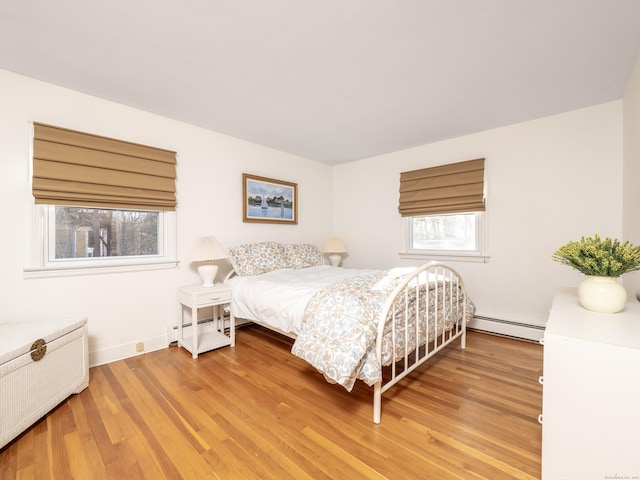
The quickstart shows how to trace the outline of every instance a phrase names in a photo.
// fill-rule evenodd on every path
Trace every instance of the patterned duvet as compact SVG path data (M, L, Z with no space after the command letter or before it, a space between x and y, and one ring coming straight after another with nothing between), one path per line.
M382 366L378 360L375 349L379 318L390 295L406 274L414 269L402 268L375 272L346 279L319 291L312 296L305 309L300 331L292 349L292 353L308 362L324 375L329 382L336 383L351 391L357 378L371 386L382 379ZM444 280L422 275L419 288L419 322L413 321L416 309L416 288L410 289L408 312L411 321L404 327L405 300L403 296L395 306L396 318L395 336L391 332L392 327L388 315L382 345L382 365L388 365L395 359L404 356L405 344L410 352L415 349L416 344L421 346L433 340L435 336L453 327L465 317L472 318L475 308L468 299L465 307L463 296L457 286L453 289ZM452 309L444 299L453 291L454 302ZM427 285L430 291L428 304L423 301ZM424 321L428 314L429 322Z

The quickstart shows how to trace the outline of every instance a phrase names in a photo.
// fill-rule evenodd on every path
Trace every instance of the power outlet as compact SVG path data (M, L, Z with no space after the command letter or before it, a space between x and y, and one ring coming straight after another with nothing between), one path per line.
M143 352L144 350L144 343L142 342L137 342L136 345L136 351L139 352Z

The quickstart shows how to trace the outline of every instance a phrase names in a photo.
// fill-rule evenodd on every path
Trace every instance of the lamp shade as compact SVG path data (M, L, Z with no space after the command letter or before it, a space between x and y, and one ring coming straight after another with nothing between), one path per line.
M339 236L334 236L329 238L324 247L323 250L324 253L346 253L347 251L345 246Z
M189 262L202 262L228 258L227 250L219 243L215 237L211 236L201 238L199 242L196 245L189 258Z

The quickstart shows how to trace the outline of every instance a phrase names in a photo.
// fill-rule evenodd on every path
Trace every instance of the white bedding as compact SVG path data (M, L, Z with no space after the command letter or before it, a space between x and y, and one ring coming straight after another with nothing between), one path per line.
M348 269L322 265L299 269L281 269L254 276L235 276L224 281L233 287L231 311L236 318L249 320L267 324L283 332L297 336L299 332L306 305L311 298L319 289L350 277L361 275L376 271L369 269Z

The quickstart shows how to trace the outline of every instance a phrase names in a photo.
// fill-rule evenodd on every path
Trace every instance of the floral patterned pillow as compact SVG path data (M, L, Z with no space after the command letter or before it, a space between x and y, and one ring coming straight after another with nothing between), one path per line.
M260 274L282 268L287 268L287 262L283 247L281 244L274 242L261 242L242 245L228 249L230 261L237 275L246 276L251 276Z
M299 269L323 264L323 258L321 253L315 245L309 244L291 244L289 245L283 245L284 255L288 262L288 268Z

